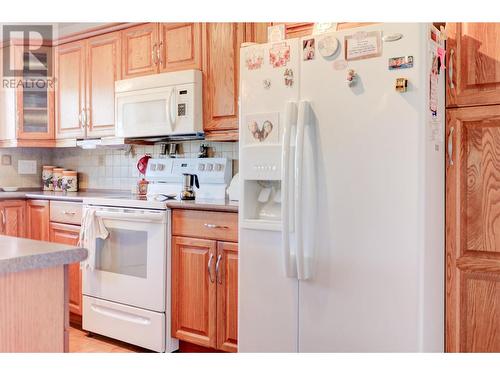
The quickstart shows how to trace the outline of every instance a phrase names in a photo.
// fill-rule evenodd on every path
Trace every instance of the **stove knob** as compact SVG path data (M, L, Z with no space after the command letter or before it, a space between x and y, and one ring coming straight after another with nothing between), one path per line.
M206 167L207 171L212 171L213 169L213 164L211 163L207 163Z
M200 163L198 166L198 170L200 171L204 171L205 169L205 165L204 163Z
M163 164L158 164L157 168L158 168L159 171L163 171L165 169L165 165Z
M151 171L155 171L157 169L157 165L155 164L150 164L150 169Z
M215 170L218 171L222 171L223 167L223 165L218 163L216 164L215 165Z

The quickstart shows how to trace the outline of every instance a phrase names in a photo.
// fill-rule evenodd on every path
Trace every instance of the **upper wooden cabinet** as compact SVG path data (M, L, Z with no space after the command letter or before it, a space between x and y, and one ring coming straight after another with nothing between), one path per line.
M77 41L56 47L56 135L57 138L82 138L86 135L83 120L85 105L85 41Z
M447 23L446 29L448 37L447 44L447 107L454 107L494 104L500 104L500 23Z
M158 69L159 55L158 57L159 32L157 23L148 23L146 24L132 27L122 31L121 33L123 49L122 50L122 75L124 79L151 74L157 73Z
M162 23L160 26L160 39L159 46L160 56L159 63L161 72L165 72L190 69L201 69L201 59L202 55L201 46L201 23Z
M56 67L57 71L57 103L56 107L57 117L57 138L95 138L103 136L110 136L114 134L114 83L121 78L121 40L119 32L115 32L67 44L57 47Z
M36 240L45 241L50 241L50 235L49 224L50 214L49 201L45 200L28 200L26 207L26 229L27 227L26 237Z
M87 50L86 55L87 60L86 65L86 111L87 129L86 136L90 138L94 138L113 135L115 124L114 101L115 81L121 79L121 41L120 34L117 32L94 37L87 40L86 45Z
M204 56L203 61L204 129L210 139L210 132L227 131L236 131L238 127L238 106L239 84L239 55L240 45L246 41L245 23L203 23L202 43Z
M122 31L123 53L122 51L123 78L129 78L163 72L201 68L201 23L149 23L143 25L139 25Z
M449 137L446 176L446 352L500 352L500 258L500 228L498 218L500 214L500 195L498 191L498 182L500 178L500 105L447 109L447 133Z
M25 202L20 200L7 200L0 202L0 234L9 236L18 237L25 237Z

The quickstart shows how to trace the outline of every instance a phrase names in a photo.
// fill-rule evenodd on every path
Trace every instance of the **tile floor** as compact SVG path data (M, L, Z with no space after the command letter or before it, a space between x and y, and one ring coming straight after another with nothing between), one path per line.
M131 353L150 352L146 349L140 348L132 345L98 335L94 334L88 336L87 333L78 328L79 327L70 326L69 331L69 353Z

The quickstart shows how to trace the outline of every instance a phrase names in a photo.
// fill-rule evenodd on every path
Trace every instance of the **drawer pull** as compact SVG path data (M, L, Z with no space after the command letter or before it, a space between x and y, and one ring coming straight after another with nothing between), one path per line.
M207 228L212 229L229 229L229 227L227 226L213 224L207 223L206 223L203 225Z
M62 211L63 214L68 215L76 215L76 212L72 211Z

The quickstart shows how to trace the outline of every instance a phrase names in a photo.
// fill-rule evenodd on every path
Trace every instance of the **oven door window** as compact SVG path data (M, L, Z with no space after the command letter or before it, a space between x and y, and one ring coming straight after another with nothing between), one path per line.
M132 276L146 279L148 277L147 273L148 255L148 231L142 231L113 228L108 228L109 236L106 240L96 239L96 269L104 271L128 276Z

